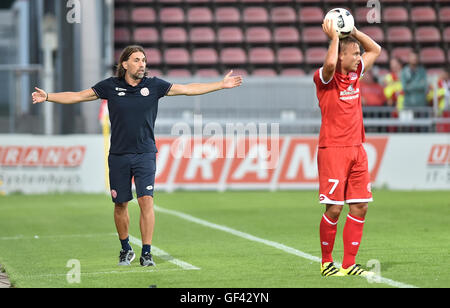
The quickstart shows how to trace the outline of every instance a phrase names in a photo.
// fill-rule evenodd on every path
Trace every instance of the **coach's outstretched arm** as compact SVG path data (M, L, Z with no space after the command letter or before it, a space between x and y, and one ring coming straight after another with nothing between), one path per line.
M90 101L98 99L97 95L95 93L92 89L89 89L78 92L70 92L48 93L40 88L35 87L36 91L32 93L33 104L45 102L46 101L63 104L71 104L78 103L86 101Z
M240 86L242 83L242 76L231 76L233 72L232 69L224 78L222 81L210 83L194 83L183 85L185 84L173 84L171 88L167 94L168 96L183 95L193 96L194 95L200 95L224 89L228 89Z
M364 70L366 71L370 69L374 64L381 52L381 47L374 40L364 33L358 30L354 27L351 34L353 37L359 41L364 49L364 53L361 56L364 62Z

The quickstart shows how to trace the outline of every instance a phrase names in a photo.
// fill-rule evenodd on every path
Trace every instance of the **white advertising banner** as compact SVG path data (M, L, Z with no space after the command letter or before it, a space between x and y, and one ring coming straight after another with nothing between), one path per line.
M199 138L161 137L157 138L158 153L155 190L196 189L222 190L231 189L318 189L317 154L317 136L290 136L261 139L257 137L237 138ZM102 193L106 191L104 149L103 137L99 135L43 136L21 135L0 135L0 194L17 192L26 193L71 192ZM368 156L372 187L399 190L450 190L450 134L395 134L368 136L364 146Z
M97 135L44 136L24 135L0 135L0 192L4 194L18 192L27 194L57 192L105 192L103 136Z

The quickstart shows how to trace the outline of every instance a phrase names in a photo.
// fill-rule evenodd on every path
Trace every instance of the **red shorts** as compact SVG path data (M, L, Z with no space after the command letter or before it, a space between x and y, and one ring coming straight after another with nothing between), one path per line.
M373 201L372 197L367 155L363 146L359 146L319 148L317 157L318 161L319 183L319 197L320 203L327 204L335 204L344 205L344 203L363 203Z

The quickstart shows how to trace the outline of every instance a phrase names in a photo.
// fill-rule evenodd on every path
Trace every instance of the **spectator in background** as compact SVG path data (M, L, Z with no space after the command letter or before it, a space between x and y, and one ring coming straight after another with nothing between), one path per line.
M429 91L427 95L427 99L430 106L433 106L435 94L437 101L437 110L438 116L442 116L444 109L448 109L449 105L450 93L449 94L450 84L449 73L447 70L443 70L438 76L436 84L431 85ZM435 88L436 85L436 90Z
M360 83L361 91L361 98L363 106L384 106L386 103L386 99L383 87L375 80L372 72L367 70L362 78Z
M390 61L390 72L385 76L383 81L384 89L384 94L387 100L387 106L397 107L397 109L402 109L404 101L404 95L402 85L400 78L402 69L402 66L400 62L397 58L393 57Z
M408 65L403 68L401 74L401 80L404 93L404 108L413 107L421 107L427 105L426 97L428 88L426 72L425 68L421 65L419 63L418 55L413 52L409 55L409 61Z

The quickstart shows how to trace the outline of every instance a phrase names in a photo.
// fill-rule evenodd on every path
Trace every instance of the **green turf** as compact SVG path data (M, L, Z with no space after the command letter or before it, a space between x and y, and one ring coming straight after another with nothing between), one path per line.
M384 283L370 283L362 277L324 278L320 276L318 263L257 242L251 241L226 232L197 224L166 213L156 212L156 224L153 244L175 258L200 268L200 270L187 270L156 256L157 268L140 268L138 260L141 248L132 243L138 257L130 267L117 267L120 244L116 235L113 219L113 207L109 197L104 195L59 194L31 196L15 195L0 197L0 260L15 287L146 287L150 286L186 288L209 287L237 288L248 287L392 287ZM450 235L447 221L450 216L450 191L430 192L417 191L394 192L381 190L373 192L375 201L370 204L357 262L366 265L371 258L380 261L381 276L398 282L419 287L450 287L450 270L449 251ZM161 208L179 211L212 223L224 226L291 247L314 256L320 256L318 226L324 208L317 201L317 193L313 191L249 192L230 191L222 193L214 192L189 192L180 191L173 193L156 192L155 203ZM81 267L81 283L68 283L66 275L71 269L65 265L72 259L79 260ZM339 222L334 254L336 261L342 261L342 230L348 208L346 207ZM139 238L139 207L130 203L130 234Z

